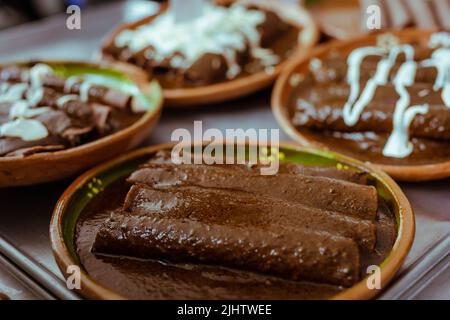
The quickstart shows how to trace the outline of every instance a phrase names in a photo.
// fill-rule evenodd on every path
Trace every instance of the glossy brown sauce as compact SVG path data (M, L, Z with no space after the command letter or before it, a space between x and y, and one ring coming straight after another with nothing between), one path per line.
M344 287L316 283L285 280L278 277L216 266L188 264L172 264L164 261L148 260L141 260L132 258L95 255L90 251L99 227L112 211L116 210L122 206L125 196L129 189L129 185L122 180L115 183L109 187L101 194L92 200L84 210L77 224L75 242L80 261L87 272L94 280L108 288L126 297L136 299L317 299L330 298L345 289ZM361 275L364 275L368 265L379 264L385 259L395 241L396 233L396 224L392 209L381 198L377 218L377 244L373 253L362 253Z

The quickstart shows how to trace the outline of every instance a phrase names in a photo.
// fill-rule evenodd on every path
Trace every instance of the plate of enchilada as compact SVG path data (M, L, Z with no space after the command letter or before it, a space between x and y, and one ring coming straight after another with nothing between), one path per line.
M303 145L313 145L343 153L360 160L375 164L398 180L412 181L437 179L450 176L450 72L450 33L411 29L398 32L366 36L343 42L333 42L320 47L306 58L300 60L282 75L276 84L272 97L272 109L277 120L290 137Z
M85 298L100 299L366 299L376 296L389 283L407 255L414 237L414 215L405 195L390 177L368 165L335 153L284 144L279 148L260 148L258 161L238 164L192 164L173 161L171 154L173 143L141 149L94 168L77 179L63 194L56 205L50 225L51 243L57 263L66 278L69 265L78 265L81 271L81 293ZM273 158L279 159L277 174L262 176L261 169ZM247 145L243 145L249 154L252 149Z
M156 82L148 80L146 75L137 68L123 64L122 69L76 61L27 61L0 65L0 187L30 185L67 178L110 158L140 143L150 132L158 119L162 106L162 95L160 87Z

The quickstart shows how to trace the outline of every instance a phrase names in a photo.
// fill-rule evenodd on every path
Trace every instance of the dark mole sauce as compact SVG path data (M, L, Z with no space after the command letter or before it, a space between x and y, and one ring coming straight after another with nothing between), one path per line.
M78 256L84 268L93 279L104 286L128 298L135 299L324 299L332 297L346 288L343 287L305 282L299 282L284 280L280 278L243 271L214 266L187 264L172 264L164 261L148 260L139 260L125 257L97 256L90 252L98 228L111 212L120 207L129 188L125 181L121 180L106 188L104 192L93 199L83 211L77 225L75 239ZM391 250L396 237L396 224L392 209L381 198L377 220L377 243L376 250L372 253L362 253L361 275L366 275L367 265L380 264Z

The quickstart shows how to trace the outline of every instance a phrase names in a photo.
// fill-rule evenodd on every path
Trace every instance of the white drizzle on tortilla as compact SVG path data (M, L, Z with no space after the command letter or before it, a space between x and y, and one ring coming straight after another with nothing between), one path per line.
M247 43L250 47L250 53L254 59L258 59L267 67L277 64L280 59L271 50L261 48L260 41L261 36L257 28L265 21L266 17L264 12L252 9L247 9L244 5L235 3L229 7L218 6L211 3L205 3L202 12L199 17L185 22L177 22L173 12L169 10L155 18L151 23L143 25L134 30L128 29L122 31L115 37L115 45L120 48L127 47L131 52L135 53L145 49L152 48L150 58L160 62L166 59L170 59L170 65L174 68L188 69L206 53L223 55L228 67L226 75L228 79L235 78L242 71L236 57L237 52L245 50Z
M383 149L383 155L387 157L404 158L409 156L413 150L409 135L409 127L417 114L427 114L429 110L429 104L410 105L410 96L406 88L414 84L417 67L434 67L437 71L437 76L433 87L434 91L442 90L442 99L446 107L450 108L450 55L449 42L450 34L439 33L432 36L429 47L435 49L429 59L418 62L414 60L415 54L413 46L406 44L395 44L392 48L368 47L358 48L351 52L347 60L347 81L350 87L350 94L346 103L343 107L343 117L346 125L353 126L358 122L363 111L373 98L378 85L386 85L389 80L389 75L400 54L404 54L406 60L400 67L392 82L399 97L395 105L393 120L393 129ZM376 71L373 77L367 81L364 89L360 89L360 74L362 61L369 56L376 56L385 57L378 62Z

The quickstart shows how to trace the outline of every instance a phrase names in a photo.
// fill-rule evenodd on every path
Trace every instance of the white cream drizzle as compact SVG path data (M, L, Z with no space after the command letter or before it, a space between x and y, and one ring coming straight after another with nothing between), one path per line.
M387 84L389 80L389 74L401 53L405 54L405 61L400 67L394 79L393 83L400 99L396 102L393 119L393 130L383 150L383 156L402 158L409 156L413 150L413 146L409 139L409 127L417 114L426 114L429 110L428 104L410 106L410 96L406 88L414 84L418 64L414 60L414 48L410 45L395 45L390 51L387 57L379 61L375 75L367 81L364 90L360 91L360 73L362 61L369 56L384 56L389 52L385 49L376 47L366 47L355 49L349 56L347 62L348 66L347 81L351 87L349 97L343 108L343 116L345 124L351 127L358 122L363 111L373 98L378 86ZM430 42L430 47L437 48L427 60L420 62L421 67L436 67L437 75L433 88L434 92L442 89L442 100L446 106L450 108L450 50L448 50L450 33L440 33L432 36Z
M11 119L22 118L32 118L39 115L49 111L52 109L50 107L30 108L30 104L25 100L19 100L15 102L14 103L10 109L9 114L9 118Z
M231 79L237 76L242 71L236 60L236 52L244 50L247 42L249 42L251 53L254 57L261 59L266 64L276 64L278 61L271 50L261 51L260 42L260 36L257 27L265 21L265 14L257 10L250 10L240 4L234 4L228 8L207 3L203 7L203 13L195 19L180 23L175 20L173 13L169 10L159 16L149 24L141 26L135 30L123 30L115 39L115 44L118 48L127 46L134 54L150 46L154 48L151 58L159 62L180 52L182 57L173 58L170 62L172 67L187 69L202 56L207 53L220 54L224 56L228 65L227 77Z
M81 101L84 102L88 102L89 98L89 91L91 88L93 84L93 83L88 81L84 81L80 86L79 91L79 96Z
M355 125L358 121L362 112L367 105L372 100L376 90L379 85L387 85L389 74L400 53L405 53L408 61L414 58L414 51L411 45L407 45L394 47L389 53L388 57L382 60L378 63L376 72L373 78L369 79L363 91L351 110L347 112L344 111L344 120L347 125ZM358 77L358 88L359 86L359 75Z
M0 126L0 136L17 137L25 141L39 140L46 137L49 134L44 124L38 120L33 118L53 109L48 106L37 107L44 97L44 93L43 80L48 76L54 74L52 68L45 64L40 63L33 66L27 71L22 72L21 79L27 79L31 83L19 83L15 84L3 83L0 84L0 103L12 103L9 113L9 121ZM95 83L91 81L82 81L78 76L73 76L66 79L64 86L64 91L69 94L74 84L81 81L82 82L79 89L79 95L73 94L64 95L58 98L55 105L61 109L68 101L80 100L87 103L89 99L89 91Z
M439 33L434 33L430 38L429 42L429 46L430 48L445 47L450 47L450 33L446 32L437 32Z
M59 108L63 108L66 103L70 101L75 101L79 100L79 96L74 94L69 94L71 95L66 95L62 96L57 99L56 104Z
M0 97L0 102L13 102L22 98L28 88L28 84L24 83L18 83L20 84L15 84L11 85L5 84L2 88L2 94Z
M6 123L0 126L0 136L15 137L19 138L25 141L30 141L39 140L44 138L48 136L48 132L47 129L40 121L32 119L26 119L20 118Z
M36 106L41 102L44 97L44 91L43 87L31 87L26 93L26 100L27 100L29 105L32 106Z
M29 70L29 77L31 82L31 86L36 88L38 87L42 87L42 81L45 77L53 74L53 71L50 66L40 63L35 65Z
M348 100L344 106L343 110L343 114L344 122L349 126L353 126L358 122L360 115L362 111L355 108L352 108L354 103L358 97L360 93L360 74L361 64L364 59L369 56L382 56L387 52L384 49L375 47L365 47L356 49L349 55L347 62L348 67L347 76L347 81L350 86L350 94Z
M64 85L64 92L69 93L71 93L72 89L72 88L76 83L80 81L80 78L76 76L71 76L67 78Z
M432 90L436 91L442 89L441 96L446 106L450 108L450 87L450 48L439 48L434 51L430 59L423 61L420 65L427 67L435 67L438 73Z
M0 95L4 95L7 91L8 90L10 85L8 84L10 83L0 83Z
M442 98L446 106L449 107L450 105L450 84L446 84L442 90Z

